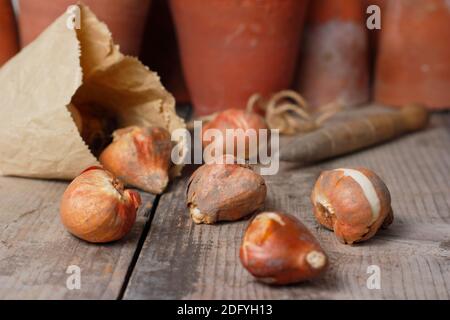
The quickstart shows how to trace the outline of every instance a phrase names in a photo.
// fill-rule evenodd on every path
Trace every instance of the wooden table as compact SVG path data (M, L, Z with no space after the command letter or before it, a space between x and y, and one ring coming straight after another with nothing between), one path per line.
M186 180L193 168L186 168L184 177L173 183L167 193L160 197L142 194L144 203L132 233L122 241L107 245L91 245L74 238L65 231L59 220L59 201L68 183L14 178L0 178L0 299L450 299L450 113L442 113L433 116L429 129L368 150L310 167L296 168L283 163L279 175L266 177L269 193L266 210L283 210L297 216L315 233L330 257L331 265L325 276L318 281L285 287L271 287L256 282L242 267L238 258L238 251L248 220L211 226L192 224L185 206ZM374 170L383 178L391 191L395 220L392 226L364 244L349 246L340 244L332 233L318 226L312 214L309 196L316 178L326 168L365 166ZM81 269L81 290L69 290L66 285L69 276L67 267L75 265ZM372 264L380 267L381 289L368 289L366 283L371 274L366 273Z

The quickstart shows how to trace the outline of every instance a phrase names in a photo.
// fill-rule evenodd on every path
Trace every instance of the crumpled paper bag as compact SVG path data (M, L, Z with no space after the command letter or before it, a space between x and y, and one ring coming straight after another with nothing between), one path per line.
M162 85L158 76L133 57L124 56L113 42L111 34L106 25L100 22L88 7L80 4L81 28L77 30L70 29L67 24L69 18L68 14L64 14L59 18L36 40L27 47L0 70L0 174L4 175L51 179L72 179L89 166L100 165L82 139L67 107L71 102L99 105L114 111L120 128L135 125L163 127L171 132L176 129L185 127L184 121L176 115L174 98Z

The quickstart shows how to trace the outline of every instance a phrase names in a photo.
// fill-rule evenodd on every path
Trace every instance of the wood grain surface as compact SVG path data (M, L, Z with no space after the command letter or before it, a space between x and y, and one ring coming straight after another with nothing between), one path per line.
M120 295L141 236L148 218L154 200L153 196L142 194L144 204L139 212L137 222L132 231L124 240L108 245L93 245L77 239L66 232L59 219L59 201L68 183L1 177L0 183L0 299L117 299ZM69 290L66 285L67 280L71 274L65 273L72 264L81 268L81 290Z
M272 287L256 282L239 263L238 252L248 220L211 226L193 224L186 209L185 201L186 177L173 185L170 191L161 198L148 236L145 242L125 294L124 299L450 299L450 118L448 114L435 116L429 129L368 150L310 167L297 168L283 164L279 175L266 177L269 193L266 210L282 210L298 217L313 231L329 255L331 262L330 268L323 278L317 281L286 287ZM309 197L315 181L322 170L335 168L366 166L378 173L384 180L391 191L395 220L393 225L387 230L382 231L373 239L363 244L348 246L339 243L331 232L319 226L313 217ZM381 273L381 289L367 289L368 267L373 265L379 266Z
M430 128L426 131L410 135L393 142L313 166L297 168L283 163L279 175L266 177L269 193L266 210L282 210L295 215L303 221L319 239L331 260L331 265L325 276L317 281L284 287L273 287L257 283L241 265L238 258L238 251L248 220L211 226L192 224L185 205L186 180L195 168L187 168L184 178L172 183L168 192L159 199L143 193L144 206L140 210L138 220L130 235L122 241L107 245L92 245L76 239L65 231L59 220L59 200L68 183L14 178L0 178L0 299L264 299L450 299L450 113L441 113L434 116ZM313 217L309 198L314 182L322 170L340 167L352 167L363 166L373 169L383 178L391 191L395 220L393 225L366 243L350 246L340 244L332 233L319 226ZM71 264L81 267L81 290L68 290L65 283L70 275L65 271ZM368 290L366 283L368 277L367 268L372 265L380 266L381 273L381 290Z

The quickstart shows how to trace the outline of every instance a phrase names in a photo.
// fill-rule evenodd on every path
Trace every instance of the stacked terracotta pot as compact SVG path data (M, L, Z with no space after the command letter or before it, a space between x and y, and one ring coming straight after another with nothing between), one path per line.
M126 54L135 55L139 55L144 33L146 20L149 10L151 4L151 0L84 0L83 3L89 6L98 17L107 24L112 33L115 40L121 47L121 51ZM25 46L35 39L44 29L50 25L53 21L67 10L69 6L76 4L75 0L59 0L45 1L44 5L42 1L30 0L19 0L20 10L19 20L22 46Z
M230 108L245 108L249 97L256 93L267 95L289 87L293 79L299 48L303 22L307 1L303 0L242 0L234 1L212 0L171 0L170 2L177 28L184 72L197 115L203 115Z
M292 87L301 93L312 106L317 107L336 102L348 106L361 105L369 101L370 80L368 31L366 26L367 6L374 4L381 7L381 31L372 32L372 53L377 61L374 73L374 97L376 101L387 105L398 106L415 102L422 103L433 109L449 108L450 104L450 47L450 8L448 0L316 0L312 1L304 0L236 0L232 1L214 0L153 0L154 13L147 19L152 0L85 0L97 15L107 23L124 53L138 56L144 43L143 60L162 77L162 81L181 103L188 102L191 98L197 115L204 115L231 108L245 108L250 97L256 93L266 96ZM23 46L28 44L72 4L74 0L55 0L42 3L35 0L19 0L20 8L19 26ZM12 7L9 0L0 0L0 65L18 51L17 34ZM306 27L303 33L303 27L306 15Z
M360 0L313 0L310 5L301 56L297 87L299 91L313 107L319 107L331 103L339 103L349 106L359 105L368 101L369 97L368 41L363 4Z
M375 88L375 100L388 105L399 106L410 103L422 103L432 109L450 108L450 2L445 0L392 0L386 2L385 6L382 31L380 41L377 60Z

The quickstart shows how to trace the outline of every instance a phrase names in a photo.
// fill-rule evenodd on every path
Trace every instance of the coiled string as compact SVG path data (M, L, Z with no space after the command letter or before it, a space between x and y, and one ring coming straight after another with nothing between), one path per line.
M327 121L343 109L342 105L336 102L333 102L323 106L314 111L311 110L306 100L298 93L292 90L283 90L273 95L269 100L265 100L260 94L256 94L250 97L247 106L247 112L256 112L261 111L265 113L266 122L270 129L279 129L281 134L288 135L293 135L301 133L307 133L318 129Z

